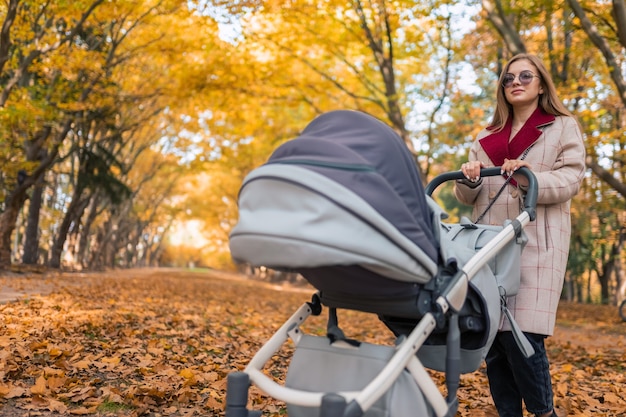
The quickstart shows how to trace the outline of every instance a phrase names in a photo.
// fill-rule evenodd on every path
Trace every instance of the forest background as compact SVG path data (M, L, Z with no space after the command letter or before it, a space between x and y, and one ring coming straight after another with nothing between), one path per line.
M221 1L167 0L6 0L0 8L0 268L32 268L97 269L173 265L233 269L228 250L228 234L237 219L237 191L247 172L263 163L277 145L296 136L316 115L339 108L365 111L387 122L399 133L413 153L425 182L442 172L458 169L474 136L491 118L498 75L507 59L520 52L534 52L544 60L567 107L577 115L585 131L588 170L582 189L572 204L573 237L564 299L615 305L624 297L626 252L626 1L532 0L514 1L312 0ZM468 209L456 204L449 190L443 189L436 199L455 218Z

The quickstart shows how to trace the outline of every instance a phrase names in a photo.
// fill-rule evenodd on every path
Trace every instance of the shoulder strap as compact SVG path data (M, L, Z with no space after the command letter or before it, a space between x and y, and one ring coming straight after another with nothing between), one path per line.
M535 351L533 347L528 340L526 336L523 332L519 327L512 315L510 311L506 306L506 304L502 304L502 309L508 320L511 326L513 336L515 340L517 345L520 349L525 357L528 358L534 355Z

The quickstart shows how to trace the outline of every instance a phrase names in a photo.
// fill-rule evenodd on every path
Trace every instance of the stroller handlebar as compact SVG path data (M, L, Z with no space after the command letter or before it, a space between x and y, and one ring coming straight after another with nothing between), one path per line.
M524 199L524 210L529 214L530 220L535 220L536 216L536 209L538 193L538 185L536 177L532 171L525 167L521 167L515 172L524 176L528 181L528 187ZM436 188L447 181L465 179L465 177L461 171L454 171L441 174L437 176L427 184L425 191L430 197ZM501 175L501 167L493 167L491 168L484 168L480 170L480 177L497 176Z

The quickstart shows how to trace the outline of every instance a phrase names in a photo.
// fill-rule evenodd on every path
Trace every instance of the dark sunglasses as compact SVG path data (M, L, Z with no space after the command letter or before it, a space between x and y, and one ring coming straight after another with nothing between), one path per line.
M535 77L540 79L540 77L536 75L532 72L528 70L523 70L518 76L519 81L521 85L526 85L530 84ZM515 79L515 75L510 73L506 73L502 79L502 87L506 88L510 87L513 83Z

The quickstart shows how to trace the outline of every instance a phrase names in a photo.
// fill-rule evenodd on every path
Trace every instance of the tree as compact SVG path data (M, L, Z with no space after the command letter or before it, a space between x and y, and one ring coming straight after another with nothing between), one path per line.
M623 57L626 50L626 2L622 0L612 0L612 8L608 9L607 4L590 4L587 13L578 0L568 0L569 5L578 19L582 28L605 62L606 68L621 100L622 105L619 111L623 116L626 105L626 82L623 70ZM626 159L623 152L626 147L626 140L622 137L620 143L620 151L616 156L614 165L610 168L605 168L599 163L596 155L592 154L587 163L588 167L600 178L616 190L626 200ZM620 126L615 126L620 130L624 128L624 120L621 120Z
M301 105L316 114L340 107L366 111L389 123L405 141L412 152L423 159L420 168L425 181L428 169L428 153L433 151L425 142L424 135L432 137L439 121L435 116L448 102L449 86L453 84L460 57L452 53L459 38L450 29L454 16L444 4L382 1L366 2L355 0L347 3L330 1L317 6L298 1L285 8L283 2L267 2L241 17L243 30L241 46L248 49L255 63L256 79L265 82L265 87L255 82L256 93L283 106ZM230 11L237 13L241 8L233 6ZM423 126L415 127L413 119ZM246 2L246 8L255 7Z
M33 192L29 205L28 248L25 254L27 262L36 262L40 235L51 241L50 264L57 267L68 235L84 253L88 241L90 228L106 210L119 212L116 199L125 195L124 180L136 159L159 141L168 142L170 147L166 152L180 152L190 141L180 132L201 129L196 122L211 104L188 81L206 79L206 63L219 62L222 55L214 21L198 15L188 8L188 2L177 0L146 0L141 2L133 1L49 4L24 4L18 1L9 1L0 41L3 87L0 130L10 148L0 148L0 160L4 162L1 181L5 205L0 220L0 264L7 265L10 261L11 236L19 210L28 197L26 193L33 184L41 184ZM60 209L53 218L64 219L58 223L38 222L42 217L38 196L48 189L56 193L62 189L71 200L59 195ZM48 203L42 206L44 210L59 210ZM52 229L36 233L39 224ZM17 172L26 172L18 182ZM155 229L142 222L143 227ZM133 234L141 237L141 230Z
M71 122L55 104L50 87L54 88L55 76L49 80L52 84L41 83L44 78L40 65L43 59L62 53L73 43L93 12L103 1L97 0L86 4L82 12L65 4L57 6L46 2L34 2L24 3L17 0L11 0L8 4L0 38L0 77L3 87L0 93L0 123L2 136L8 139L9 147L3 149L2 160L9 159L10 163L3 165L2 179L12 179L4 184L4 204L0 219L0 267L9 265L11 255L11 235L20 209L26 199L26 191L41 178L54 161L60 145L71 126ZM21 182L16 180L16 172L27 171ZM58 26L54 23L59 13L68 20L60 20ZM13 102L8 101L14 94L17 99Z

